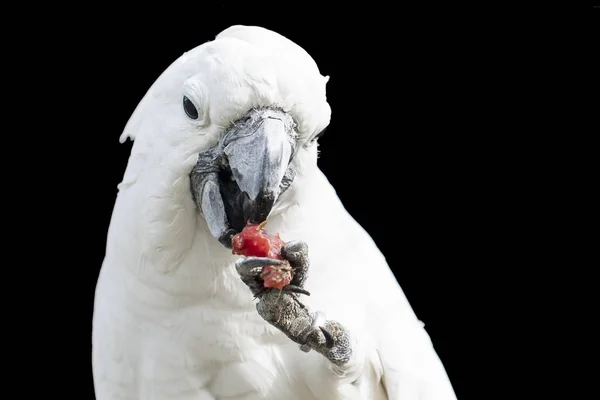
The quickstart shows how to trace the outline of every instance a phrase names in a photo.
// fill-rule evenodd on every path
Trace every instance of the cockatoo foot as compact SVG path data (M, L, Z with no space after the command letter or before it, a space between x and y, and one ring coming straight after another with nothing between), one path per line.
M352 353L351 343L346 330L339 322L328 320L322 312L313 312L301 302L300 295L311 295L303 287L306 280L309 266L308 249L306 243L299 241L290 241L282 249L282 257L289 262L294 272L291 282L280 290L272 288L265 288L261 276L262 268L269 265L281 265L284 261L268 258L250 257L238 260L235 265L238 272L243 282L247 285L258 300L256 307L259 314L264 320L277 328L292 340L300 345L302 351L308 352L312 349L323 355L336 365L341 366L348 362Z

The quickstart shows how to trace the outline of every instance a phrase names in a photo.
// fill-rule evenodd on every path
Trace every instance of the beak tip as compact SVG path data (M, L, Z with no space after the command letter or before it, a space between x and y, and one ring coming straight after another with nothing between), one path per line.
M236 233L233 229L229 229L221 235L218 240L222 245L229 249L232 249L233 247L232 241L233 237Z
M266 220L270 213L275 202L277 196L275 192L271 190L261 190L259 194L254 201L250 203L249 218L249 222L255 224L260 223Z

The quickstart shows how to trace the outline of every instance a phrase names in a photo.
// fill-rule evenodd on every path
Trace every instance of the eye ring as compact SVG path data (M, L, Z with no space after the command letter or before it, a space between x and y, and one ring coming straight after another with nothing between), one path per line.
M186 114L190 119L197 120L199 116L198 110L191 100L186 96L184 94L182 102L184 110Z

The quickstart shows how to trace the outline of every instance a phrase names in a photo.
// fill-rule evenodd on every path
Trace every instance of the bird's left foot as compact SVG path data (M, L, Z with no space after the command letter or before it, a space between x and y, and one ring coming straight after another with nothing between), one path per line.
M303 286L307 277L309 262L307 245L300 241L290 241L282 249L282 255L285 261L268 258L249 257L238 260L235 265L238 272L243 282L247 285L258 300L256 307L260 316L281 331L292 340L300 345L302 351L308 352L312 349L322 354L333 363L340 366L348 362L352 353L352 349L347 331L339 322L328 320L322 312L312 312L300 301L301 295L311 295ZM281 290L272 288L265 288L261 274L263 267L271 265L283 265L286 260L293 269L293 277L289 285L284 286Z

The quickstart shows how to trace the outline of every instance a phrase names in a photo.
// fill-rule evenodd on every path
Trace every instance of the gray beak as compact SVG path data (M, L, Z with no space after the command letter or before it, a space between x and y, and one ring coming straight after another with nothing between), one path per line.
M225 132L216 146L200 155L198 163L192 172L192 191L214 237L226 246L231 248L231 235L241 231L247 223L259 223L266 220L279 196L291 183L294 174L289 165L296 148L294 125L291 117L281 110L266 108L251 111L229 130Z
M246 194L248 198L245 206L250 223L260 223L266 219L280 193L280 186L292 155L292 144L283 117L274 113L267 113L259 118L254 119L242 129L237 131L230 136L227 144L224 148L224 153L228 161L233 177L242 193Z

